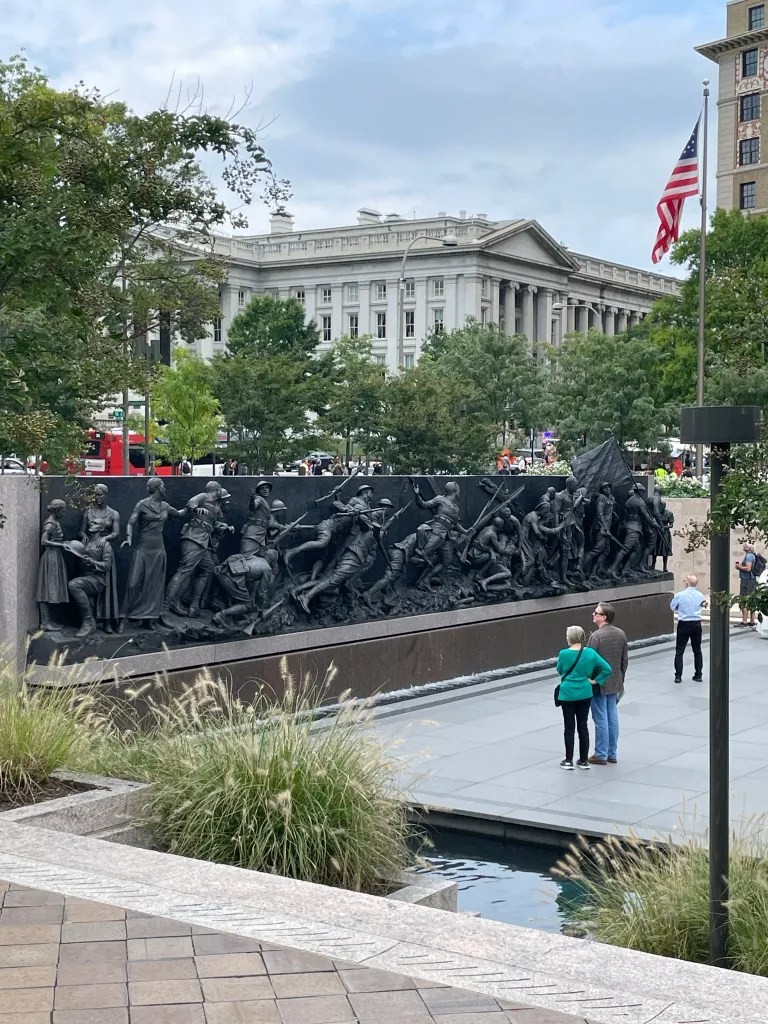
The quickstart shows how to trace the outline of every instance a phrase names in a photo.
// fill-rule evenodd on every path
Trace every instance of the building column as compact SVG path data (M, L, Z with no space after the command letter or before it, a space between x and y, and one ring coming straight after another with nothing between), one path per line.
M568 328L569 312L570 308L567 303L567 296L563 296L561 300L562 307L558 315L559 316L558 335L557 341L558 347L562 347L568 332Z
M332 287L331 326L332 341L347 333L347 326L343 322L343 285L335 283Z
M228 336L231 325L234 318L239 312L237 301L238 293L238 287L227 284L223 284L220 291L221 296L222 341L226 347L228 343Z
M427 331L427 281L426 277L414 278L415 290L415 317L414 340L416 347L417 359L422 350L424 338Z
M615 321L617 310L615 307L606 307L603 314L603 329L606 336L615 336Z
M589 329L589 319L590 315L588 306L582 305L578 305L576 308L576 329L579 333L586 334Z
M620 309L618 313L617 326L616 330L618 334L626 333L628 322L628 314L626 309Z
M576 300L569 298L567 300L567 327L566 329L568 334L573 334L576 330Z
M630 311L629 316L629 327L635 327L639 323L640 317L639 313L636 311Z
M445 333L451 330L462 325L456 319L457 300L457 278L455 274L448 276L444 276L444 327Z
M534 317L534 297L538 288L531 285L522 285L522 332L528 340L530 347L534 347L535 340Z
M398 316L399 294L399 279L388 279L386 283L387 287L386 324L386 366L389 373L397 373L399 368L398 363Z
M543 357L540 347L545 344L549 346L552 342L552 320L553 290L548 288L539 288L537 298L536 346Z
M518 285L514 282L510 282L505 288L503 301L504 307L504 328L507 335L511 336L517 333L517 317L516 298Z
M500 279L493 276L490 280L490 322L498 324L499 320L500 306Z
M371 334L370 286L368 282L360 283L358 289L358 305L357 307L359 336ZM309 300L309 292L306 299Z
M465 280L465 317L471 317L479 322L481 320L482 298L482 278L478 275L468 275Z

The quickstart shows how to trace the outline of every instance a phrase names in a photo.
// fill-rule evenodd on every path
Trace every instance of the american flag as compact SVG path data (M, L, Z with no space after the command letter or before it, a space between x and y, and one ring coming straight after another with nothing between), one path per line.
M692 134L679 159L676 164L657 206L660 224L655 245L652 254L652 261L657 264L678 239L681 220L685 199L697 195L699 191L699 176L698 143L701 117L699 118Z

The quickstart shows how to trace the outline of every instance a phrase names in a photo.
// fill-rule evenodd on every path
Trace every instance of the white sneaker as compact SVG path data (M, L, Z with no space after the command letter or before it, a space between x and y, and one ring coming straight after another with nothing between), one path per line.
M560 766L563 770L570 771L574 771L574 763L570 760L565 759L560 762Z
M577 762L577 767L582 770L590 770L591 767L589 762L587 760L581 761L581 760Z

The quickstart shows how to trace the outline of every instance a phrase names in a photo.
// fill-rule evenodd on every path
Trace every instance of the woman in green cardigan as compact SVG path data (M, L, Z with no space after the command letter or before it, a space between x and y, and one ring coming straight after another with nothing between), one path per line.
M566 633L567 648L560 651L556 669L561 678L559 698L562 708L564 723L565 758L560 762L560 767L570 771L574 770L573 760L575 732L578 728L579 746L579 757L577 768L589 770L589 741L588 718L593 694L592 687L593 682L601 685L612 675L612 667L594 650L586 646L585 631L579 626L569 626Z

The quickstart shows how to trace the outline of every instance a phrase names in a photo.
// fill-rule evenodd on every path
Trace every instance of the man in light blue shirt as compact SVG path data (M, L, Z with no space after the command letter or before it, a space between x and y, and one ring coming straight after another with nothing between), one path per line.
M689 640L690 640L694 658L694 670L693 681L701 682L703 669L701 608L706 604L706 597L697 589L698 579L694 574L686 577L686 588L675 595L669 606L678 613L674 667L675 674L674 683L682 684L683 656Z

